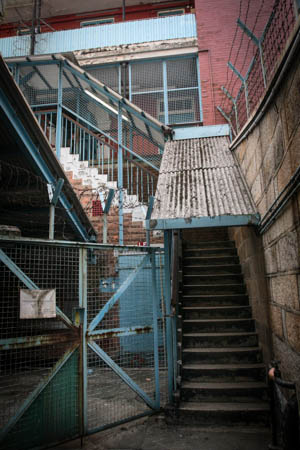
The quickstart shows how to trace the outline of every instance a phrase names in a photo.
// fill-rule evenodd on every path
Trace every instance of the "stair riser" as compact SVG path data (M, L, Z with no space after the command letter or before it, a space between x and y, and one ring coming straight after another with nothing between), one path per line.
M187 402L227 402L252 402L254 403L258 400L267 400L266 389L264 388L244 389L246 388L224 390L220 391L220 389L212 390L214 389L205 390L201 389L190 389L182 388L180 392L181 392L181 400Z
M250 307L248 308L240 308L229 310L224 309L220 310L212 310L214 309L207 310L203 310L199 311L195 310L194 311L190 310L189 311L183 310L183 320L190 320L197 319L201 320L208 319L220 319L224 318L228 319L233 318L233 319L238 318L251 318L251 311Z
M202 323L196 322L189 322L183 321L183 329L184 333L190 333L194 332L197 333L214 332L218 333L225 332L248 332L255 331L255 322L251 319L247 319L243 320L234 321L224 322L200 322Z
M202 241L198 243L185 243L184 246L184 250L190 249L207 248L235 248L235 243L236 242L227 240L228 241L216 241L206 242Z
M191 275L203 275L207 274L212 275L220 275L220 274L224 275L241 274L241 270L240 265L237 264L229 266L223 265L216 265L212 266L198 265L194 264L196 265L186 266L184 269L184 276Z
M214 364L229 363L227 364L236 363L243 363L241 364L250 363L262 363L262 356L260 350L256 351L247 352L215 353L214 352L208 353L195 353L183 352L183 362L187 364L200 363L210 364Z
M195 348L200 347L204 348L219 347L250 347L258 345L258 338L256 334L254 334L247 336L228 336L224 335L220 336L183 336L183 348Z
M216 286L214 285L233 284L243 284L243 277L242 275L234 274L222 276L223 275L215 275L211 276L205 275L200 274L202 275L196 274L198 275L184 275L183 280L183 282L184 286L197 285L206 285L210 284Z
M269 413L260 411L246 411L230 412L226 411L222 412L184 411L178 411L178 417L176 422L180 425L195 425L199 426L212 425L216 426L217 425L223 426L227 425L229 426L233 424L243 426L248 426L252 424L258 426L265 426L269 424Z
M221 249L215 248L208 249L188 249L184 251L184 257L202 257L223 256L228 257L233 256L237 256L237 251L235 248Z
M244 284L231 284L225 285L227 284L217 285L212 284L210 285L200 285L188 286L184 285L183 290L183 295L204 295L206 294L210 295L215 294L246 294L246 288Z
M236 256L214 257L200 257L196 255L192 255L192 257L188 257L187 255L184 255L184 267L199 265L207 265L212 266L210 265L222 266L225 264L239 264L239 258Z
M205 306L248 306L249 302L248 295L237 295L233 296L229 295L219 296L212 296L210 297L203 295L200 296L194 295L187 297L183 296L182 300L183 306L194 306L198 307Z
M266 373L265 369L261 368L245 368L225 369L227 368L219 369L191 369L183 368L182 373L182 380L186 381L201 382L240 382L238 381L246 382L261 381L265 382L266 377Z

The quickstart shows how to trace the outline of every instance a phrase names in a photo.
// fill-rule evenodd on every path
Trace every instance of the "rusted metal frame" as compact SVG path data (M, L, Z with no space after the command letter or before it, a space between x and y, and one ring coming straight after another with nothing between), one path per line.
M94 330L88 333L89 340L102 339L106 339L108 338L129 336L143 334L147 334L153 332L153 326L151 325L146 325L144 326L140 326L128 327L118 328L99 330Z
M97 433L105 430L110 429L113 427L121 425L141 418L155 414L155 413L156 412L151 409L140 414L133 416L105 425L93 428L88 430L87 434L89 435Z
M152 282L152 299L153 321L154 343L154 360L155 382L155 405L158 410L160 407L160 392L159 371L159 353L158 349L159 345L158 326L159 300L157 289L156 274L156 267L155 260L156 256L155 253L152 253L150 258L151 262Z
M88 257L86 248L79 248L79 305L76 324L79 328L80 332L80 350L79 373L79 403L80 407L79 411L80 429L81 439L87 432L88 427L87 408L87 379L88 375L87 358L87 300L88 278L87 271Z
M182 327L182 323L180 320L179 309L178 305L179 301L179 282L183 280L179 280L179 230L172 230L172 240L171 263L171 305L172 327L173 349L174 372L173 376L174 376L173 382L174 390L176 390L177 383L178 365L178 360L181 359L181 354L179 359L178 357L177 334L177 329Z
M28 289L33 290L37 290L39 289L37 285L14 263L5 253L1 248L0 251L0 259L14 274L19 280L23 282ZM63 322L70 328L74 328L74 326L71 320L61 311L59 307L56 306L56 313Z
M57 182L53 192L53 187L52 185L48 185L48 190L50 202L49 227L49 239L54 239L55 219L55 208L58 200L61 193L64 182L64 179L60 178Z
M48 345L52 345L70 342L77 340L77 334L73 334L68 330L61 332L57 332L54 334L49 334L33 336L15 337L14 338L0 339L0 350L6 350L30 348L35 347Z
M174 383L173 385L174 377L174 365L173 342L172 331L171 302L171 276L170 272L171 262L171 257L170 253L171 247L171 235L170 231L164 231L164 252L165 262L164 266L165 276L165 292L166 324L166 334L167 350L168 372L168 398L170 403L173 403Z
M155 410L157 409L155 402L129 377L126 372L111 359L110 356L95 343L90 341L88 345L121 379L138 395L142 398L149 407Z
M232 101L235 114L236 126L236 130L238 132L234 134L236 135L240 130L238 117L237 102L237 98L234 98L224 86L221 87L222 90L229 99L230 100ZM231 127L232 127L232 123L231 122ZM221 113L220 109L219 110ZM231 119L229 120L231 121Z
M118 125L118 179L119 201L119 244L123 246L124 238L124 227L123 206L124 202L123 181L123 143L122 145L123 139L123 130L122 109L122 105L120 101L118 104L118 115L117 119Z
M78 342L72 346L72 347L68 349L55 365L51 372L46 379L39 383L35 390L30 394L15 414L1 431L0 434L0 442L1 442L26 412L33 403L50 383L56 375L63 367L78 348Z
M140 263L136 268L127 278L124 282L119 288L116 292L99 312L95 317L90 324L88 328L88 334L95 329L100 322L101 322L104 317L115 304L119 299L124 292L125 292L135 279L139 273L149 261L150 257L147 253L142 259Z
M227 121L229 125L230 129L236 137L237 134L233 126L232 122L230 118L223 110L220 106L217 106L217 108L218 110Z
M150 196L149 201L149 203L146 215L146 220L150 220L153 209L154 203L154 196ZM147 246L150 246L150 230L148 229L146 229L146 240Z

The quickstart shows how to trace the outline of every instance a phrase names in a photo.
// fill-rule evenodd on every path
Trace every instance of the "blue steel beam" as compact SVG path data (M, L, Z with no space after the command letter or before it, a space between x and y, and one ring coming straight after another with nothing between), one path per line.
M151 219L146 221L146 228L151 230L158 229L162 230L181 229L192 228L215 227L245 226L248 225L257 225L260 219L260 215L258 214L232 215L225 215L213 217L192 218L158 219Z
M123 148L122 150L123 133L122 126L123 128L122 115L122 106L119 101L118 108L118 179L119 201L119 245L123 245L124 238L123 233L123 200L124 196L123 187Z
M156 405L148 395L131 379L123 369L119 366L94 342L89 342L88 344L91 349L116 373L134 392L141 397L150 408L154 409L158 409Z
M72 333L71 335L68 329L67 331L54 334L49 334L33 336L13 337L15 338L0 339L0 350L11 350L29 348L48 345L59 345L63 343L67 343L73 341L77 339L77 335Z
M174 386L174 368L178 361L174 361L173 343L173 339L172 332L174 331L172 326L171 309L171 279L170 266L171 262L170 245L171 247L170 231L164 231L164 251L165 259L164 270L165 276L164 280L165 296L166 320L166 336L167 350L168 372L168 395L169 401L171 404L173 400Z
M0 91L0 107L2 108L19 137L22 143L21 149L28 152L42 175L48 184L55 184L56 180L54 176L43 159L38 149L31 139L19 118L18 118L3 91ZM86 241L89 241L89 236L85 229L80 222L70 203L69 203L64 194L60 194L59 200L80 236Z
M104 317L107 313L115 304L121 296L129 287L143 268L149 261L149 256L147 253L142 259L140 263L136 268L126 279L116 292L105 305L91 322L88 329L88 333L94 330Z

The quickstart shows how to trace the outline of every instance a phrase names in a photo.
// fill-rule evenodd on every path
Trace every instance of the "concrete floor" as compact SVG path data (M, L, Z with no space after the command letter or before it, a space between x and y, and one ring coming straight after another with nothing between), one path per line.
M270 442L270 433L267 429L223 428L203 429L192 427L179 427L167 425L161 420L154 416L149 418L143 419L89 436L84 439L82 449L87 450L267 450ZM55 450L77 450L81 449L80 441L77 440L55 447Z

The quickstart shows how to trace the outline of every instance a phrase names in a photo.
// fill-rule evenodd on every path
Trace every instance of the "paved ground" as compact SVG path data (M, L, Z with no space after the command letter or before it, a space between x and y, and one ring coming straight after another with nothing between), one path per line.
M253 430L228 428L226 429L204 429L185 427L185 428L167 425L162 421L154 417L141 420L99 433L88 437L84 439L83 446L83 450L268 450L268 445L270 442L270 433L265 430ZM81 449L80 441L76 440L54 448L56 450L77 450Z

